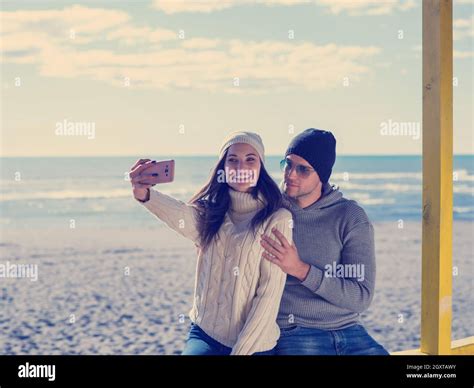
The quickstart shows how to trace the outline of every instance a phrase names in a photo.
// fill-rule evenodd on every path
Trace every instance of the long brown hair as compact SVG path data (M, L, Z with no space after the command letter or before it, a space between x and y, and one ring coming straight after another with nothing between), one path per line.
M224 170L228 149L213 169L207 183L190 199L190 203L197 205L198 210L198 228L201 248L206 249L210 244L222 225L226 214L230 206L231 199L229 192L230 188L226 182L224 183L218 181L218 176L219 172ZM282 195L277 185L266 170L262 162L258 182L252 189L250 193L254 199L257 199L260 192L266 203L264 207L252 218L251 223L252 230L255 236L257 228L273 213L277 210L282 207Z

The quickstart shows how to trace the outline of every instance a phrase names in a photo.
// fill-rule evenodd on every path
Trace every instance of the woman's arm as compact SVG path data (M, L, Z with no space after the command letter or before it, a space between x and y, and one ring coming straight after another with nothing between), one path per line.
M140 159L132 166L129 174L133 190L134 198L158 218L167 224L170 228L199 245L199 236L196 218L197 208L194 206L175 199L170 196L161 193L150 188L155 185L150 179L150 174L146 174L147 169L157 162L149 159Z
M164 194L152 189L149 189L149 200L143 202L137 199L142 205L158 218L164 222L172 229L184 237L189 239L198 244L199 242L199 233L197 227L197 208L193 205L187 204L168 195Z
M257 291L252 303L252 307L248 316L245 324L239 335L238 339L232 350L231 355L249 355L262 350L269 350L258 348L261 341L265 341L265 337L264 332L275 328L278 311L286 280L286 274L275 264L263 258L260 258L260 275L257 287ZM292 242L292 229L290 228L291 216L280 220L276 223L269 225L270 229L274 227L284 234L288 241Z

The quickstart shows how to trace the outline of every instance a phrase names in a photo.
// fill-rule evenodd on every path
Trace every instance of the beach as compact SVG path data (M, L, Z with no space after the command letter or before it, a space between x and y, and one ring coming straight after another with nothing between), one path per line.
M192 303L196 254L195 246L150 216L141 229L83 229L5 230L2 239L2 260L14 263L38 264L38 278L35 282L28 278L2 279L0 293L0 354L179 354L183 347L190 321L187 315ZM418 347L420 333L421 229L419 223L408 223L400 230L397 223L375 223L377 264L377 283L375 297L368 311L363 314L362 321L369 332L391 352ZM457 222L454 227L454 264L459 268L458 275L453 278L453 339L467 337L474 317L471 297L473 276L472 263L472 243L473 223ZM137 211L146 211L138 206Z

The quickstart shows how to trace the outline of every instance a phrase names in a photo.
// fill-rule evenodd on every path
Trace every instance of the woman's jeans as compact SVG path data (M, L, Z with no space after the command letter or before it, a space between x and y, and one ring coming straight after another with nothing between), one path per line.
M389 355L389 353L369 335L363 326L357 324L347 328L338 330L321 330L317 329L300 327L298 326L286 329L281 329L281 334L277 344L273 350L275 355Z
M191 327L185 347L184 352L183 350L182 355L230 355L232 348L223 345L209 336L198 326L192 323ZM258 352L252 355L271 355L273 354L272 350L267 352Z
M328 331L297 326L287 329L281 329L281 335L275 348L269 351L254 353L254 355L389 355L389 353L369 335L363 326L359 325L354 325L344 329ZM183 354L184 355L230 355L232 349L223 345L210 337L197 325L192 324Z

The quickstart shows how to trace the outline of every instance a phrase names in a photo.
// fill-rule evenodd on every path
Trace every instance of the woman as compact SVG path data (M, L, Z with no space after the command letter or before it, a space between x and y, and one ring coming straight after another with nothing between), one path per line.
M260 243L261 234L269 233L276 228L292 242L291 213L283 208L280 190L264 168L264 146L259 135L249 132L237 132L230 135L221 147L219 159L208 181L193 197L188 204L151 189L150 178L146 171L153 161L147 159L139 160L130 173L134 196L139 201L152 213L181 235L193 241L198 246L198 255L193 307L190 312L191 327L183 355L232 355L271 354L271 349L275 346L280 333L276 318L287 275L276 265L262 258L263 249Z

